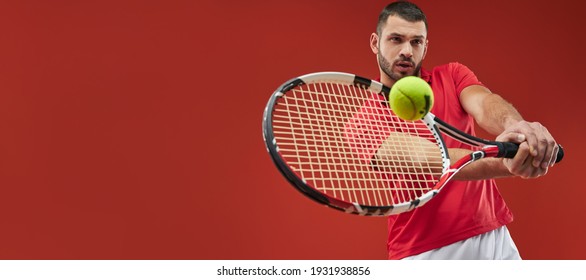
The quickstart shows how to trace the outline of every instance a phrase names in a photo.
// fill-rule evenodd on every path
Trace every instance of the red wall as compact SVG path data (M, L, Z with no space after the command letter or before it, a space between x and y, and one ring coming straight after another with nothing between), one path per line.
M308 200L288 185L271 163L262 141L261 124L263 109L270 94L282 81L304 73L330 70L351 72L375 78L378 66L367 45L377 17L386 1L274 1L264 0L236 1L36 1L0 2L0 259L386 259L386 219L358 217L327 209ZM486 85L512 102L528 120L542 121L565 148L567 157L545 177L536 180L502 179L499 186L517 219L509 227L525 259L585 259L586 212L580 207L586 190L579 181L581 159L586 156L578 142L584 136L582 83L585 58L583 3L548 4L532 1L416 1L427 12L430 24L430 47L425 67L456 61L469 65Z

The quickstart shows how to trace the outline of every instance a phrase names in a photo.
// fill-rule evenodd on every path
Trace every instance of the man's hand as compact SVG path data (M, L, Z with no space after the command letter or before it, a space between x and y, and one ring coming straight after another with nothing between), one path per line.
M555 164L558 151L558 146L556 142L549 132L544 126L537 122L533 122L519 121L505 129L496 139L497 141L512 142L520 144L517 154L514 159L504 159L504 164L513 175L519 176L525 178L535 178L546 174L549 168Z

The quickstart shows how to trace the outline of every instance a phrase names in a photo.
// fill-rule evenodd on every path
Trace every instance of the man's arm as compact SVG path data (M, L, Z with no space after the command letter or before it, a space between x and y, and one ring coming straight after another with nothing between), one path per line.
M432 175L438 177L442 175L443 160L441 152L436 143L432 142L420 137L414 136L404 133L391 132L375 153L372 159L372 163L380 170L384 170L391 173L398 172L413 173L417 173L424 169ZM402 143L400 146L395 143ZM407 145L410 149L405 148Z
M513 142L521 144L518 152L514 159L495 159L491 162L483 160L470 165L470 169L477 168L490 174L485 174L487 178L507 176L501 167L505 167L509 172L509 176L520 176L526 178L532 178L547 174L548 167L553 166L557 152L557 144L551 135L544 126L537 122L527 122L511 104L498 95L490 92L486 87L476 85L466 87L460 94L460 101L464 109L475 119L479 126L491 134L498 135L496 140ZM464 177L470 170L460 175Z
M488 132L494 135L499 135L508 127L523 121L523 119L519 112L508 102L504 100L499 94L493 94L490 90L485 87L477 85L465 87L460 96L460 101L464 109L470 114L471 114L479 125Z
M537 158L530 153L529 142L527 135L531 136L534 142L538 142L538 138L553 139L549 134L539 133L547 130L538 123L529 123L525 121L514 107L496 94L481 86L469 86L463 90L460 99L465 110L472 115L480 126L492 134L499 135L495 140L521 143L515 159L507 159L487 158L471 163L455 175L454 180L476 180L515 176L527 178L533 178L546 174L548 167L542 168L538 163L539 169L532 165ZM380 168L393 163L396 159L392 158L393 153L389 149L385 148L388 141L396 141L396 136L392 134L381 145L372 159L374 164ZM473 151L472 150L449 148L450 160L454 162ZM555 151L550 156L551 161L555 162L553 155L557 155L557 146L553 140ZM419 159L411 155L402 155ZM435 163L436 168L442 164ZM537 127L537 131L533 131L533 127Z
M442 158L439 150L436 144L419 137L412 136L402 133L391 133L379 148L372 159L372 163L378 168L392 173L398 170L402 172L417 172L423 166L432 173L429 174L438 177L442 174ZM454 175L454 180L478 180L514 176L500 158L487 158L471 163ZM456 148L449 148L450 161L454 162L470 154L471 150ZM396 147L395 142L411 143L416 142L415 146L419 146L420 150L401 150ZM525 144L521 144L526 147L518 152L523 153L525 158L528 153L528 149Z

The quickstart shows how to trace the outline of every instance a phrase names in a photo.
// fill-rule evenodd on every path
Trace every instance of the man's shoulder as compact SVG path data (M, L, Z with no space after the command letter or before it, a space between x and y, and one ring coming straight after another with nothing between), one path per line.
M463 76L474 75L474 73L468 67L463 64L459 62L451 62L441 65L435 66L429 70L425 69L422 70L422 76L425 77L439 76L448 77L459 77Z
M450 71L452 71L456 69L467 68L465 65L459 62L450 62L445 64L435 66L429 71L433 72Z

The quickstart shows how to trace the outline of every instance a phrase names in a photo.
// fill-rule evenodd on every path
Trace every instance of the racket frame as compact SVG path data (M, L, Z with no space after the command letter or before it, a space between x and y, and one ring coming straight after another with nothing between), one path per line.
M344 201L321 192L310 186L306 181L299 177L295 171L290 168L279 151L279 144L272 130L271 125L273 120L272 113L278 101L293 89L300 86L317 82L331 82L360 87L381 95L387 100L390 89L381 83L351 74L339 72L319 72L305 75L292 79L284 83L273 93L268 102L263 115L263 137L268 151L274 163L285 178L298 190L308 197L320 203L347 213L368 216L386 216L409 211L426 203L438 193L443 185L438 184L434 187L416 199L398 204L385 206L373 206ZM431 132L438 144L442 159L442 176L439 182L447 182L457 170L450 170L450 161L448 152L433 115L428 113L422 120Z

